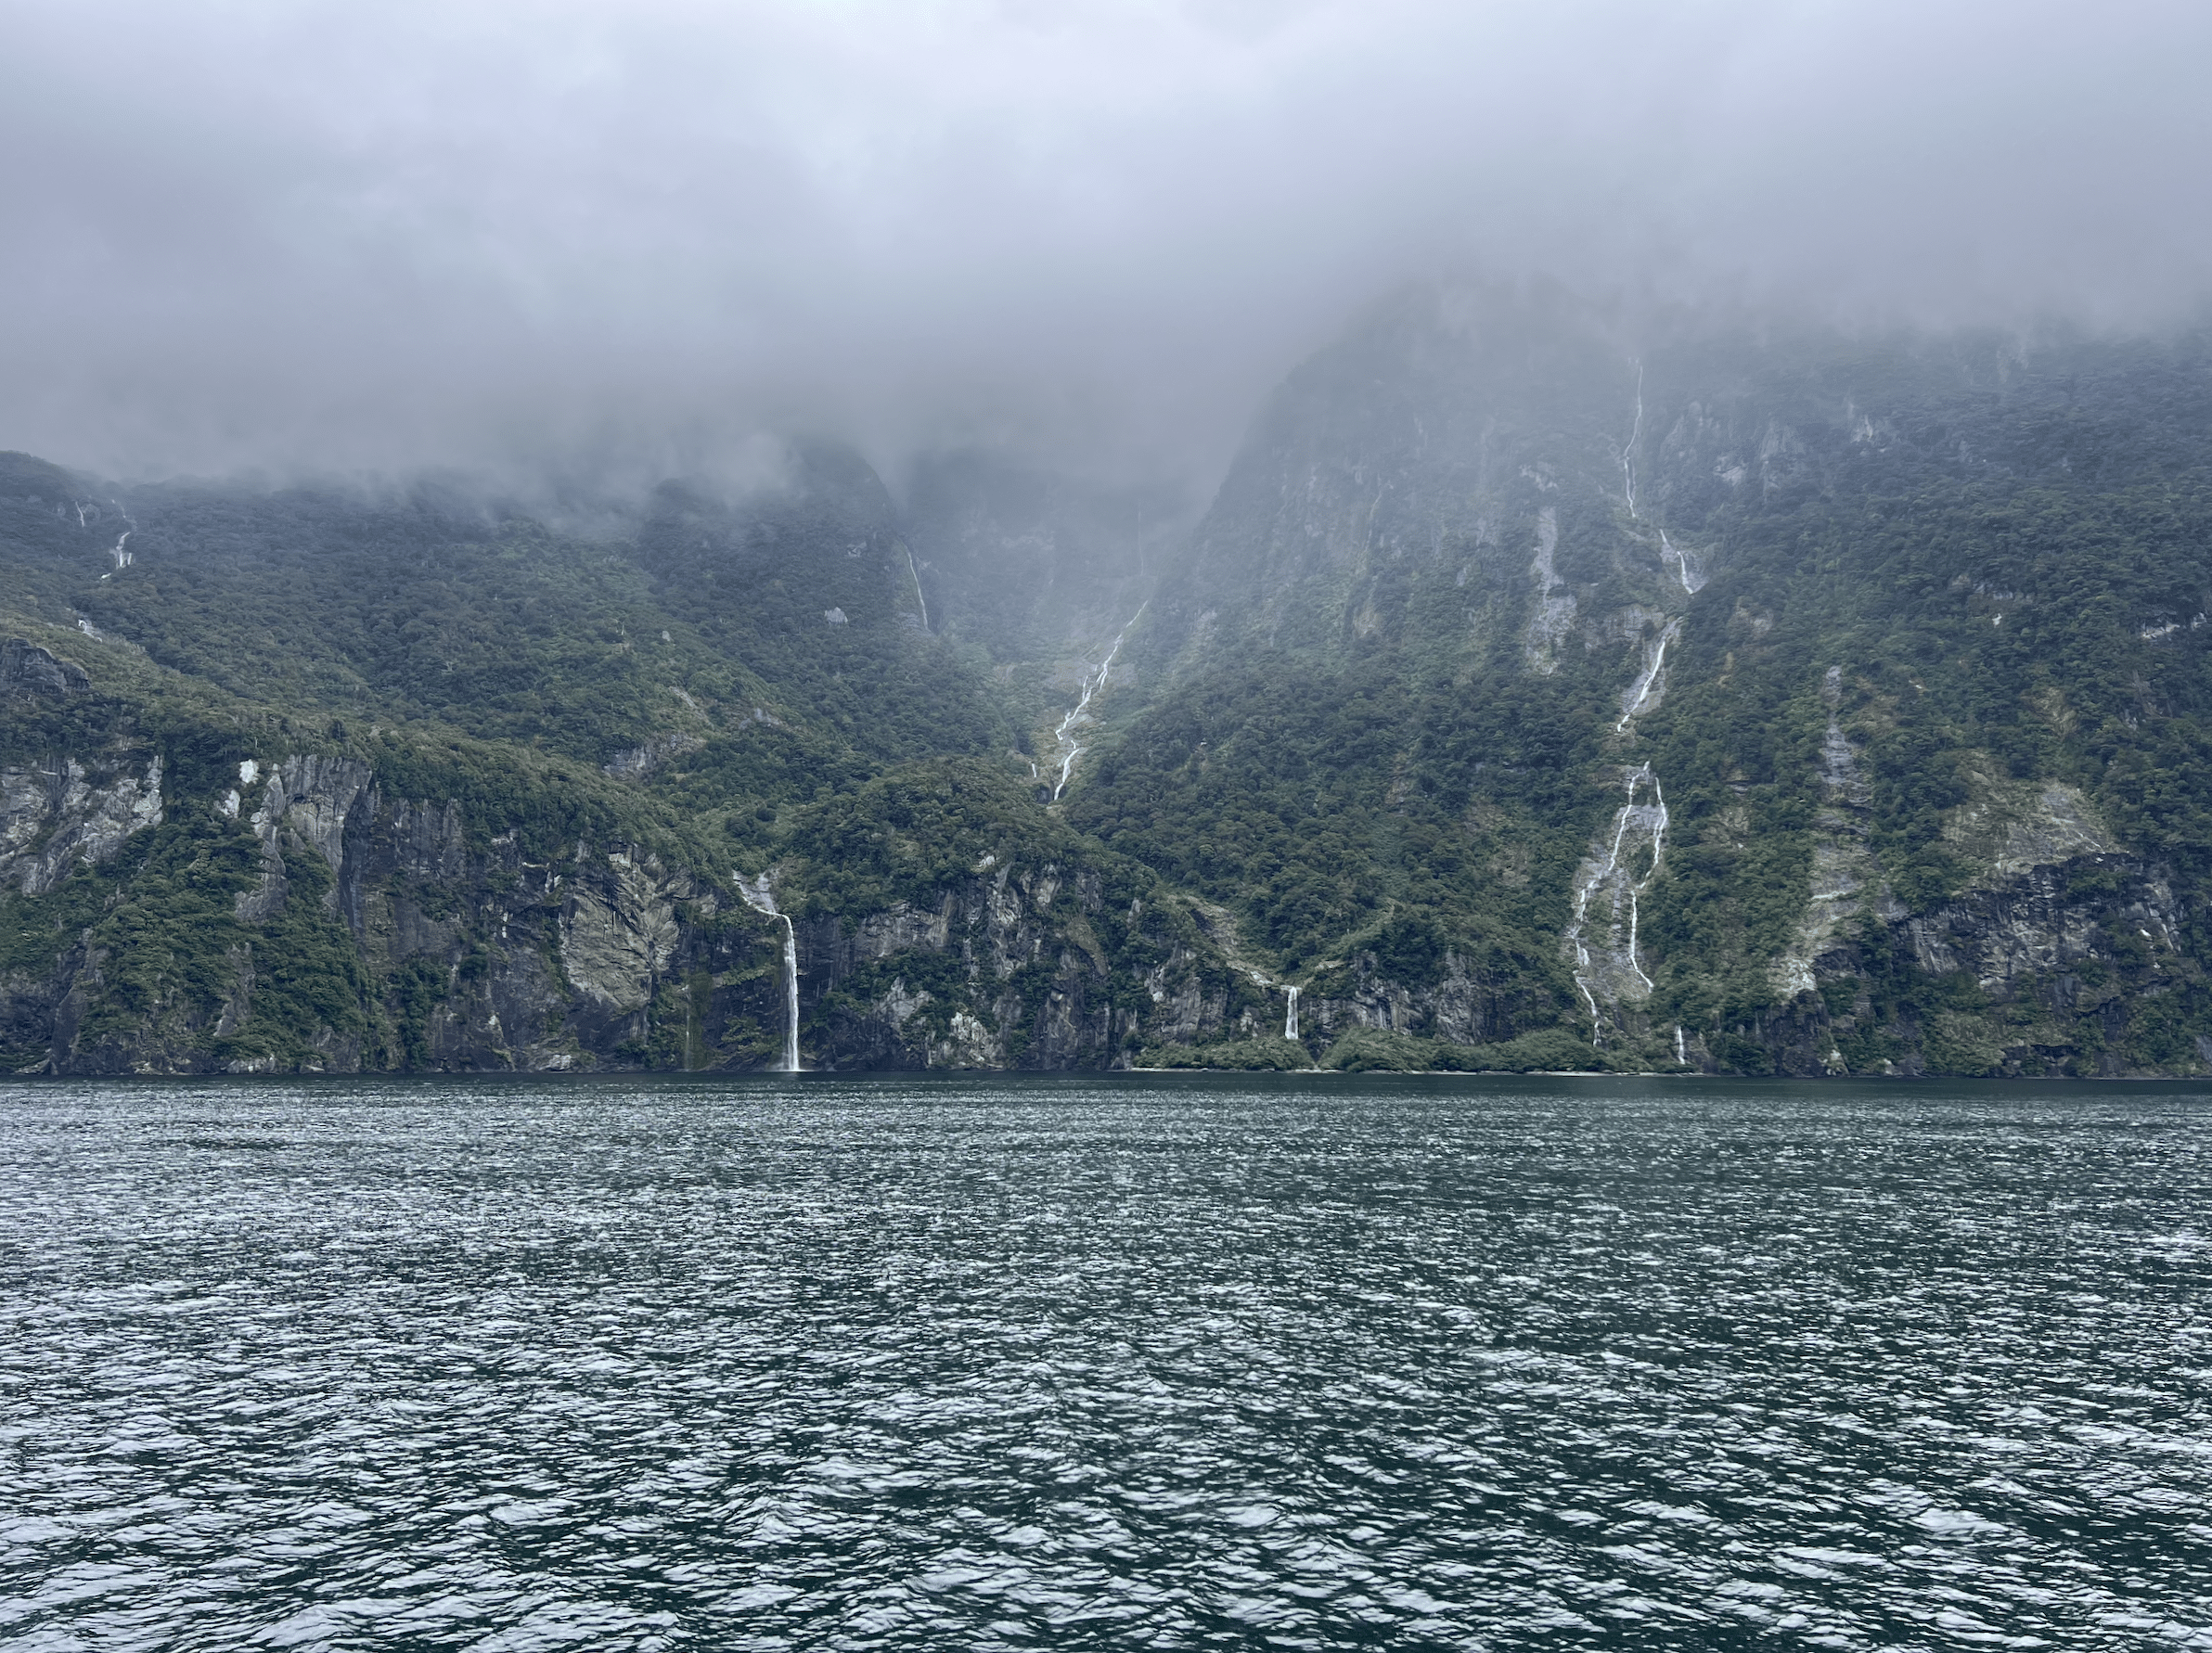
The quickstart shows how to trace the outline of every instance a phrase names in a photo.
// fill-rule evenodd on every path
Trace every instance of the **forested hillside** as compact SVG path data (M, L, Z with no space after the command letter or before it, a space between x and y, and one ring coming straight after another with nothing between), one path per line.
M1100 763L1071 818L1243 916L1265 963L1305 982L1321 1036L1372 1029L1375 1060L1451 1064L1459 1043L1572 1025L1616 1059L1801 1071L2181 1071L2204 1059L2207 611L2212 609L2212 365L2201 338L2149 343L1991 338L1751 341L1691 329L1632 344L1606 319L1557 296L1419 294L1391 306L1292 378L1264 415L1141 647L1176 683Z
M592 532L464 490L110 486L20 455L0 466L0 1060L21 1071L778 1065L787 1050L790 925L805 1066L1215 1064L1990 1073L2203 1071L2210 1055L2212 352L2204 338L1862 337L1607 314L1557 291L1459 288L1402 294L1285 380L1195 528L1172 491L1079 483L984 455L934 455L890 488L849 449L795 443L777 481L735 494L683 479L596 512Z

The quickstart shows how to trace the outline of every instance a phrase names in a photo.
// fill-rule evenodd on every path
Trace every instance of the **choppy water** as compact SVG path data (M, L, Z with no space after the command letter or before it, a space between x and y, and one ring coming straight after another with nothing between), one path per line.
M729 1084L54 1085L0 1088L0 1638L26 1649L281 1647L2212 1647L2212 1321L2206 1318L2212 1097L2176 1090L1692 1086L1580 1082L777 1082Z

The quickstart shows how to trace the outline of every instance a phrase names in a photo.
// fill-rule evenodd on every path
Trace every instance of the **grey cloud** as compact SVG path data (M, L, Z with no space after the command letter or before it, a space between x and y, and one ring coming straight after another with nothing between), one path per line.
M1639 301L1712 294L1941 323L2064 312L2098 324L2155 324L2199 302L2212 269L2207 106L2192 79L2212 54L2212 12L2191 5L1581 3L1481 7L1397 0L1297 4L495 5L16 6L0 94L0 443L117 471L515 463L591 454L612 471L708 466L765 426L840 431L883 456L964 439L1043 444L1141 468L1215 467L1255 394L1361 301L1404 278L1457 268L1540 272Z

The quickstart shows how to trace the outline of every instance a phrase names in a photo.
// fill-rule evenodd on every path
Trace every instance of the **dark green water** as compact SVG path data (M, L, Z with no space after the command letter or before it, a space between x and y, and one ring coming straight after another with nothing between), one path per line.
M781 1078L736 1083L22 1083L0 1089L0 1634L20 1648L1955 1647L2212 1647L2212 1095L2178 1087L1863 1087L1552 1081L870 1081Z

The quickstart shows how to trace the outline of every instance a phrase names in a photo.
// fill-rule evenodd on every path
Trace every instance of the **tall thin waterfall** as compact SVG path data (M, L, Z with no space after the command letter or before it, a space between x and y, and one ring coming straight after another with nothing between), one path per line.
M1141 603L1138 609L1115 637L1095 677L1086 673L1081 685L1078 702L1055 729L1055 744L1060 757L1059 773L1050 797L1058 801L1072 775L1074 764L1085 750L1075 733L1082 724L1089 721L1087 710L1095 695L1105 687L1114 660L1125 636L1142 614L1145 605Z
M919 577L919 570L909 546L906 553L918 600L921 628L926 633L930 630L926 601Z
M1286 1040L1296 1042L1300 1036L1298 1011L1299 989L1295 984L1286 984L1288 1003L1284 1036Z
M787 989L787 1023L785 1047L784 1070L794 1073L801 1071L799 1046L799 993L797 979L798 971L793 927L790 916L777 915L781 917L786 932L783 954Z
M799 1048L799 1001L795 934L791 917L778 912L765 872L752 881L737 873L732 875L737 887L747 904L764 915L778 917L784 926L783 961L787 993L787 1023L782 1070L795 1073L802 1070Z
M1640 955L1640 902L1661 872L1669 817L1659 775L1648 760L1620 769L1627 800L1614 814L1609 841L1597 839L1575 874L1573 913L1564 936L1574 960L1573 980L1590 1017L1592 1045L1602 1045L1608 1024L1624 1003L1633 1006L1647 1003L1655 988ZM1666 650L1682 635L1683 616L1677 614L1644 644L1641 669L1620 697L1620 711L1610 733L1626 749L1638 740L1637 721L1658 705L1663 690ZM1631 520L1640 520L1635 462L1645 418L1643 365L1630 357L1637 378L1630 432L1619 451L1625 506ZM1663 528L1657 532L1661 569L1678 578L1686 597L1692 597L1706 583L1688 549L1674 547ZM1550 578L1550 546L1540 539L1540 577ZM1678 1059L1687 1065L1684 1034L1678 1025L1674 1032ZM1650 801L1640 801L1640 791L1649 788Z
M1654 987L1639 960L1640 899L1658 875L1663 863L1668 814L1658 778L1647 763L1623 772L1627 801L1615 814L1611 842L1601 856L1585 860L1586 878L1578 870L1573 916L1565 935L1576 963L1573 978L1592 1015L1592 1044L1602 1044L1605 1019L1599 1001L1643 1003ZM1637 792L1647 786L1653 790L1653 801L1640 804ZM1640 878L1634 872L1635 864L1647 852L1650 858Z

